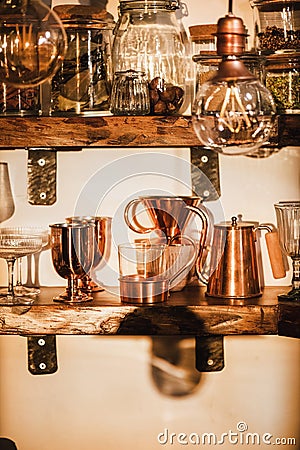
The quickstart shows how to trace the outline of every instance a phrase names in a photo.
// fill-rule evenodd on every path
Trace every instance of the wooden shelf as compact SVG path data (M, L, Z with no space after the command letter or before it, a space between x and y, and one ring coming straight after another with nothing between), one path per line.
M144 306L129 304L122 304L118 297L105 292L95 293L93 302L88 302L77 305L70 305L53 302L52 298L64 289L60 287L41 288L41 293L34 304L30 307L26 306L0 306L0 334L41 335L53 334L88 335L182 335L198 336L221 335L272 335L281 334L294 337L300 337L299 314L300 304L289 302L278 304L277 297L280 293L287 292L287 287L266 287L261 297L249 300L227 300L205 297L205 287L189 287L180 292L173 292L168 301L164 303Z
M79 150L86 147L178 147L188 147L199 146L199 141L193 129L190 116L111 116L85 117L74 116L70 117L0 117L0 149L35 148L56 148L62 150ZM295 114L278 116L278 146L300 146L300 114Z

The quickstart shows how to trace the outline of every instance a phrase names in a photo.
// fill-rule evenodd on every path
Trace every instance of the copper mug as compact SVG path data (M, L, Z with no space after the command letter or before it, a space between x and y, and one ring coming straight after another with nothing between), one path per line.
M170 261L169 246L163 243L160 243L148 241L131 243L118 244L118 253L120 277L120 297L122 302L144 304L151 304L167 300L170 291L180 276L194 264L197 256L197 248L192 240L188 240L190 243L181 248L182 256L180 250L175 261ZM184 251L189 244L190 248L189 252Z
M246 298L257 297L262 294L258 265L258 258L256 248L257 230L266 230L267 232L265 236L271 267L274 278L281 278L285 277L285 271L282 254L280 249L277 230L273 224L260 224L249 222L238 221L236 217L232 217L231 221L214 225L214 231L210 263L211 269L211 273L208 279L206 295L214 297L231 298Z

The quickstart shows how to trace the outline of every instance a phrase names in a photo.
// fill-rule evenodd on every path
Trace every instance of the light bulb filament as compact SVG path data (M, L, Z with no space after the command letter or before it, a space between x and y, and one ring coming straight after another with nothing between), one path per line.
M221 109L219 119L219 123L224 125L233 133L239 133L244 121L246 128L251 128L251 123L244 106L242 102L239 94L238 87L233 84L227 87L224 100Z
M28 34L27 31L27 25L22 25L22 37L20 31L19 26L20 25L16 24L16 29L17 39L15 39L15 43L17 43L19 50L22 51L27 48L30 47L32 39L32 25L31 23L28 27Z

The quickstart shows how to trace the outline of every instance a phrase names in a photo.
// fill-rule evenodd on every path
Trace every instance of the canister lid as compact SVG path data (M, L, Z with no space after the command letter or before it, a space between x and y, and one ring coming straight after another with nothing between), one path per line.
M190 26L189 29L192 42L214 40L215 38L215 34L217 31L217 24L202 24L198 25Z
M119 0L120 11L124 11L128 9L144 9L144 10L161 8L169 10L175 10L180 8L179 1L180 0Z
M265 56L266 64L268 67L271 66L277 67L282 66L283 68L287 65L292 65L296 64L299 68L300 64L300 52L298 51L292 51L285 50L287 51L279 51L270 55Z
M105 9L99 9L99 7L86 5L70 4L63 5L59 5L54 7L53 9L63 22L84 23L90 21L95 21L99 24L103 23L105 25L109 24L114 26L114 19L112 15Z

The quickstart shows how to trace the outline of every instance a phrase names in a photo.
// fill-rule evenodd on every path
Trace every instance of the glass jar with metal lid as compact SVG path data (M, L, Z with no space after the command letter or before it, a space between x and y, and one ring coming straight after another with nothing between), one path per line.
M105 10L100 10L96 7L77 5L61 5L53 8L61 19L66 30L68 41L68 49L61 67L52 80L50 115L82 115L94 115L109 111L112 76L111 67L111 54L113 30L115 25L112 15Z
M179 22L176 17L176 11L179 7L179 2L175 0L120 0L119 7L119 19L114 33L113 54L113 72L126 74L134 72L145 74L148 82L150 101L150 114L165 115L184 112L190 102L190 93L187 93L189 80L191 90L193 83L191 73L191 66L190 55L185 41L186 33L182 32Z
M293 52L289 54L273 54L266 57L266 77L265 82L266 86L270 91L274 99L278 113L300 113L300 52Z
M280 50L300 50L300 0L250 0L250 3L253 9L254 14L256 47L266 53L271 53Z

